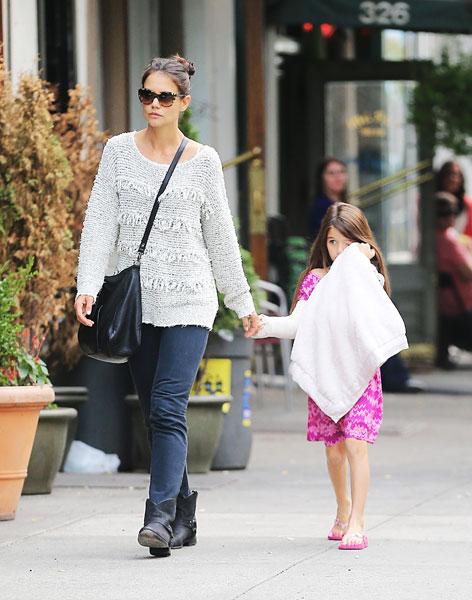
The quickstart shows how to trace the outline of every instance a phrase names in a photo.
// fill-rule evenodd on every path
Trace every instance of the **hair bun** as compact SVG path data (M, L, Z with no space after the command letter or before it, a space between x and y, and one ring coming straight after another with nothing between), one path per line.
M195 64L191 61L186 61L186 68L190 78L192 76L195 74L196 70Z
M176 54L173 58L179 62L184 68L187 72L189 76L190 77L194 75L196 71L196 68L194 63L193 62L186 59L178 54Z

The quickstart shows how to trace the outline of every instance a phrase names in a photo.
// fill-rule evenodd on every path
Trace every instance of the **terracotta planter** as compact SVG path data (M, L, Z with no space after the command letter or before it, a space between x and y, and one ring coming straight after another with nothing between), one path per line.
M53 483L63 459L69 426L77 418L77 410L73 408L62 408L58 408L41 410L33 447L27 469L28 473L22 490L22 494L49 494L52 490Z
M13 520L27 472L27 467L34 441L40 410L50 402L54 401L54 390L48 386L9 386L0 388L0 520Z

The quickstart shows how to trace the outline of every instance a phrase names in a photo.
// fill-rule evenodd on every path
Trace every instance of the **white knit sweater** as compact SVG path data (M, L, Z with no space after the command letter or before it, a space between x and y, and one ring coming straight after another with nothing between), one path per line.
M254 305L242 267L240 252L227 200L221 163L217 152L209 146L202 146L194 157L178 164L165 191L160 197L161 201L141 264L141 278L143 313L143 322L158 326L195 325L212 328L218 307L216 288L223 293L226 305L242 317L254 312ZM133 264L158 190L169 165L158 164L144 157L136 146L133 131L112 137L106 144L88 203L81 239L77 281L77 293L96 297L102 285L106 274L116 273Z

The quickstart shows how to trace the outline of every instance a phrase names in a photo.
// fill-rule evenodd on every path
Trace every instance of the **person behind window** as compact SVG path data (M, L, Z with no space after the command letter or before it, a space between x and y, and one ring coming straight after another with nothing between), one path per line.
M455 345L465 350L472 350L472 341L466 321L468 312L472 312L472 254L460 240L460 236L455 228L458 214L458 203L455 196L446 192L438 192L436 196L436 253L439 289L438 298L438 334L436 363L439 367L447 369L454 368L454 364L449 357L449 345Z
M444 163L438 173L437 178L437 192L446 192L455 196L457 200L457 211L455 227L460 233L472 238L472 198L465 194L465 182L463 172L460 166L457 162L451 160Z
M339 159L332 157L328 157L323 160L318 167L316 177L316 195L310 207L309 215L310 239L314 240L320 228L321 223L327 211L330 206L339 202L346 202L347 198L347 192L348 176L346 164Z

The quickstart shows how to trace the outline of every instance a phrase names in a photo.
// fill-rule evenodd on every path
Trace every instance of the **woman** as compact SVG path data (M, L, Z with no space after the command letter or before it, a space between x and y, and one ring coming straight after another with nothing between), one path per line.
M455 227L458 210L456 196L446 192L437 192L436 197L436 252L439 287L438 304L439 313L437 354L436 358L437 366L446 369L454 368L454 364L449 357L449 345L453 344L465 350L472 350L471 325L470 321L472 313L472 255L460 241L458 233Z
M460 166L456 161L446 161L437 174L437 191L452 194L457 198L457 218L455 227L460 232L472 238L472 198L465 194L464 176Z
M248 336L257 328L257 316L242 266L239 248L228 205L220 159L213 148L189 141L163 195L141 264L141 278L143 313L142 345L129 363L148 428L151 447L151 479L143 526L138 535L138 542L157 556L168 556L171 548L196 544L195 515L197 492L190 490L186 470L187 440L186 412L189 393L197 372L218 307L215 283L224 296L226 305L237 313ZM78 270L78 293L75 305L78 320L85 325L94 325L87 317L103 282L110 256L117 251L117 272L133 264L159 186L184 136L179 129L179 118L190 104L190 78L195 72L194 64L177 55L169 58L154 58L144 72L138 93L147 127L137 132L128 132L112 137L106 144L87 208L81 240Z
M316 195L310 209L310 231L311 239L315 238L320 228L320 226L326 212L331 205L340 202L346 202L347 194L348 175L346 165L338 159L330 157L323 160L317 169L316 178Z

